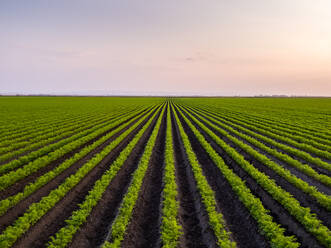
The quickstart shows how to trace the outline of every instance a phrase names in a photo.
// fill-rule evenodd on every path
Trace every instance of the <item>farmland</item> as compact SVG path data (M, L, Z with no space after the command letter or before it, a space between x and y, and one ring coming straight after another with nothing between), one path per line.
M208 247L331 247L331 98L193 98L115 97L0 97L0 247Z

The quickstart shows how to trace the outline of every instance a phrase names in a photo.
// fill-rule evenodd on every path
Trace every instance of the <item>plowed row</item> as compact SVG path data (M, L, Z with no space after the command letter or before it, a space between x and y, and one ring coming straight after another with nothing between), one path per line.
M307 128L303 125L301 113L297 123L290 125L285 124L294 118L291 113L283 112L286 117L281 121L256 107L245 111L239 106L215 104L197 99L163 99L159 98L131 99L127 103L124 99L108 102L108 107L95 104L96 110L74 108L66 114L51 113L48 122L39 110L34 118L28 117L20 121L13 111L13 118L8 117L7 128L1 127L0 157L6 158L0 164L0 247L324 247L331 247L331 156L330 134L317 117L309 121Z

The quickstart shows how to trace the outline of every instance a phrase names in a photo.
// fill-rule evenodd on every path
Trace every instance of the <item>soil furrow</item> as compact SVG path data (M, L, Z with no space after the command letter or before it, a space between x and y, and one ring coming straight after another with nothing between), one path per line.
M142 186L140 190L138 199L134 208L132 217L126 231L126 234L123 241L122 246L127 248L132 247L140 248L149 247L158 247L160 242L160 226L161 222L160 215L161 211L160 207L161 199L161 193L163 188L162 183L164 164L165 138L166 130L166 115L164 115L149 164Z
M88 192L93 186L95 181L99 179L102 175L109 167L109 166L139 130L147 121L147 119L136 128L114 149L95 167L60 201L44 216L33 226L28 231L22 238L15 243L15 247L44 247L44 244L48 241L49 237L65 225L65 220L70 217L72 212L79 208L78 204L82 202Z
M308 161L293 154L292 154L285 150L274 146L258 138L245 133L247 135L251 137L256 139L265 145L289 156L296 160L300 161L301 163L305 163L310 165L313 168L320 173L321 173L325 174L329 176L331 175L329 171L318 166ZM285 142L268 136L258 131L252 129L239 123L235 123L255 133L266 137L272 139L277 142L284 145L297 150L302 151L308 154L314 158L318 158L325 162L330 163L331 161L327 159L308 151L304 150L301 149L293 145L289 144ZM228 124L227 125L240 132L244 132L237 128L232 125ZM224 118L229 121L231 121L230 117L225 116ZM297 142L303 144L305 144L301 142Z
M101 245L107 236L109 228L117 213L117 210L126 192L132 177L132 173L136 170L139 160L143 153L146 144L156 123L157 117L156 117L141 138L115 177L109 185L103 195L102 198L94 208L88 218L86 222L75 235L71 244L70 247L84 248L85 247L97 247Z
M276 184L278 185L293 195L300 203L304 207L309 207L317 216L323 223L325 225L330 228L331 224L331 213L321 206L318 203L314 198L302 191L289 182L284 178L280 176L273 170L254 158L252 156L236 145L230 140L225 137L221 137L221 136L218 132L203 121L203 119L195 115L196 118L201 121L210 129L221 138L229 145L235 149L240 154L249 162L253 165L260 171L264 173L274 180L275 180Z
M215 198L227 224L227 226L232 233L232 235L239 247L252 247L250 248L266 247L270 246L267 240L259 232L258 224L250 214L248 210L232 190L231 186L219 170L197 139L192 131L182 118L178 112L177 112L184 128L190 140L193 149L197 156L199 162L202 166L203 171L210 185L215 193Z
M330 172L327 170L311 163L310 163L303 159L299 157L286 153L286 151L280 149L256 137L254 137L244 131L239 129L239 128L227 123L222 123L236 130L237 131L257 140L258 141L266 146L279 152L287 155L303 164L307 164L313 168L316 172L329 176L331 176ZM303 174L295 168L291 166L287 165L285 162L280 162L280 160L265 152L269 158L270 157L273 160L278 163L279 162L283 164L286 164L286 166L289 167L297 173L299 174ZM208 118L208 120L212 122L214 124L219 126L212 118L209 114L207 114ZM243 140L242 138L238 137L236 138ZM323 184L321 188L325 187ZM220 118L219 121L223 121ZM197 113L196 111L193 112Z
M330 188L314 178L311 177L294 167L290 165L283 161L282 161L263 150L255 146L248 141L236 135L231 133L231 135L246 144L250 146L254 149L260 153L264 155L274 162L280 165L291 172L292 174L306 182L310 185L315 187L320 191L326 194L331 195L331 188Z
M30 153L38 150L42 148L43 146L39 146L41 147L34 148L19 154L7 160L0 163L0 165L2 165L10 162L26 155ZM59 142L65 139L77 134L78 133L73 133L66 136L48 143L44 145L45 146L51 145ZM109 119L107 120L96 122L98 123L97 125L103 124L109 122L109 124L112 120L117 118L123 115L125 115L125 113L124 113L120 115ZM84 131L94 127L92 126L90 126L80 131ZM43 156L54 151L55 150L50 151L50 152L43 154ZM139 111L138 115L140 113ZM7 171L6 173L8 173Z
M266 191L240 166L220 147L214 142L212 138L203 131L197 124L193 122L196 128L202 133L205 138L212 146L217 153L223 158L225 162L241 179L245 181L247 186L251 191L254 195L260 198L265 208L269 209L271 214L276 222L280 223L286 230L285 235L293 235L297 236L298 240L302 245L301 247L321 247L314 236L306 231L304 227L291 215L288 212L282 205L272 198L272 196ZM225 138L220 135L221 139Z
M76 162L48 183L39 189L34 193L10 209L8 211L5 215L0 217L0 231L6 228L5 227L9 225L17 218L23 214L30 204L37 202L43 197L47 195L50 191L54 189L64 181L68 177L73 174L85 163L102 150L131 126L133 125L133 123L118 132L105 142L92 151L81 159Z
M123 122L97 136L81 146L66 154L42 168L28 176L20 180L13 185L9 187L1 193L0 197L0 201L8 197L16 194L20 192L24 189L25 186L34 181L39 177L50 171L63 162L74 155L74 154L79 152L86 147L92 144L103 136L112 131L124 123ZM110 139L98 147L97 149L93 151L89 154L86 156L90 156L91 153L95 154L95 151L100 149L98 148L101 147L105 147L108 141L109 144L112 140ZM127 122L131 120L138 115L139 115L140 111L139 113L126 121L125 122ZM129 126L119 132L124 132ZM135 120L134 123L130 124L131 127L137 120ZM75 163L79 163L79 160L78 162Z
M216 239L208 223L208 216L204 207L201 201L201 197L198 190L191 167L184 149L184 146L180 136L179 129L172 111L171 113L173 136L173 142L175 154L176 180L178 188L179 210L179 221L182 227L183 234L180 240L180 247L204 248L211 247L216 247Z

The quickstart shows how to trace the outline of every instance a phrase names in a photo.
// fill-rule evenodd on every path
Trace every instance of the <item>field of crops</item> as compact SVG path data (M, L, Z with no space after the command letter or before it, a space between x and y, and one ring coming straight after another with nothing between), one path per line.
M128 97L124 98L98 97L0 97L0 247L80 247L202 247L290 247L331 247L331 98L158 98Z

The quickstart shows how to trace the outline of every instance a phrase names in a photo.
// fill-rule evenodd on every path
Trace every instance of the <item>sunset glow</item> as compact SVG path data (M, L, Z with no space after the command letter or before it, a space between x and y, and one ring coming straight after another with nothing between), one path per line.
M147 1L128 0L114 1L105 0L95 1L46 1L42 0L30 1L6 0L0 2L0 93L47 94L101 94L216 95L245 95L274 94L331 96L331 0L274 0L266 1L258 0L246 1L242 0L228 1L219 0Z

